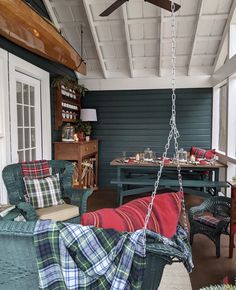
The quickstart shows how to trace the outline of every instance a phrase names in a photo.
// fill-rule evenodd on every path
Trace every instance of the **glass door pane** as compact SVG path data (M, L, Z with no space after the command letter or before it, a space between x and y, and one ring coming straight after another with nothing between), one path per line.
M20 72L16 72L15 87L15 103L13 97L10 105L12 109L12 127L11 125L12 153L13 161L16 162L29 161L42 158L41 131L41 121L40 98L40 81L36 79L30 77Z
M17 118L18 140L18 153L19 161L29 161L35 159L36 146L35 137L35 96L35 89L33 86L23 82L18 81L16 82L17 98Z

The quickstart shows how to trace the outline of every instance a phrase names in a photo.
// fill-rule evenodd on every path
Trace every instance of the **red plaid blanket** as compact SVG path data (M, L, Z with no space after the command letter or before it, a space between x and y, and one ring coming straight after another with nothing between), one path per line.
M25 162L21 163L21 164L23 176L26 176L30 178L43 178L47 177L51 175L50 173L48 161L46 160L38 160L36 161Z

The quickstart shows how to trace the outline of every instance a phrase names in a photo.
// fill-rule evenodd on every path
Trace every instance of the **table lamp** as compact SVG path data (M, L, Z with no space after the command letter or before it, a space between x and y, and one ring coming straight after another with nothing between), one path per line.
M98 120L97 119L96 109L81 109L80 116L81 121L82 119L83 124L84 132L86 136L86 141L89 141L90 139L90 138L92 127L90 123L90 122L94 122Z

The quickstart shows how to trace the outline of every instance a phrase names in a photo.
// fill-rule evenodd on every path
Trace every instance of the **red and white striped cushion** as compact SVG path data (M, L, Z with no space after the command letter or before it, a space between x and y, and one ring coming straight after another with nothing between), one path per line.
M81 225L92 225L96 227L105 228L111 228L120 231L124 232L125 231L132 232L139 229L142 229L144 225L144 221L148 210L148 206L150 202L151 197L144 197L132 201L117 208L107 208L88 213L84 213L81 218ZM154 202L152 211L150 219L148 223L148 229L161 234L169 238L173 236L176 232L176 229L181 211L182 193L178 192L179 193L168 193L160 194L156 195Z

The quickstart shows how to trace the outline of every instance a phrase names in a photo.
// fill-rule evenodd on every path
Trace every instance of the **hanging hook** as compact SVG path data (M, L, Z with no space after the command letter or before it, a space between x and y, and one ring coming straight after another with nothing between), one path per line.
M86 63L83 58L83 32L84 34L83 28L83 24L81 24L80 29L80 39L81 53L80 51L81 59L79 64L76 68L76 70L80 67L83 62Z

